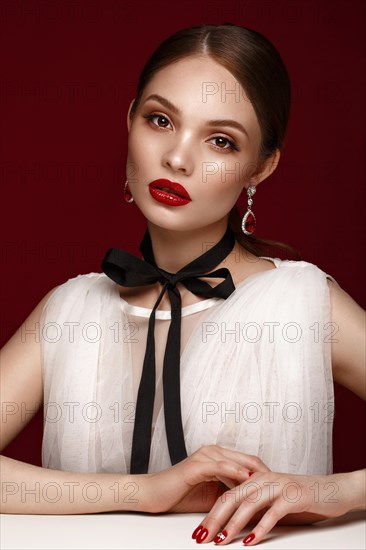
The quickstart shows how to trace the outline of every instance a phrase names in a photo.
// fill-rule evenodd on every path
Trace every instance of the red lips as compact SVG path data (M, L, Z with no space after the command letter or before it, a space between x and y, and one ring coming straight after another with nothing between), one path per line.
M189 203L191 199L186 189L180 184L176 182L173 182L167 179L159 179L155 180L149 184L149 190L152 197L157 201L164 204L171 206L181 206Z

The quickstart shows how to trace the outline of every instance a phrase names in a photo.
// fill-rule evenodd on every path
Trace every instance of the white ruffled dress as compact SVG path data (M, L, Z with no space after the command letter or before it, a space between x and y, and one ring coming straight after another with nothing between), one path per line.
M302 474L332 474L332 431L334 411L334 399L331 363L331 341L336 329L332 323L327 278L335 280L312 263L269 258L277 268L252 275L243 280L228 299L215 298L203 300L182 308L181 379L182 419L188 456L205 444L215 444L259 456L272 471ZM117 285L102 272L77 275L58 287L47 301L42 313L42 361L44 388L44 431L42 449L42 466L48 468L81 472L110 472L129 473L135 405L145 350L150 309L130 304L121 297ZM171 311L157 309L155 328L156 358L156 391L149 472L156 472L171 466L166 440L162 394L162 363Z

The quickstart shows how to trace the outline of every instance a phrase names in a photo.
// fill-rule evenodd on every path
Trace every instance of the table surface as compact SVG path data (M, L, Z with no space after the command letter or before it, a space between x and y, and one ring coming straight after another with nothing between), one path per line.
M0 514L1 537L0 550L51 549L83 549L87 550L106 549L184 549L197 548L197 543L191 537L192 532L204 516L203 514L169 514L153 515L134 513L104 513L100 514L70 515L32 515ZM263 542L254 547L274 549L366 549L366 529L365 512L356 511L342 517L303 526L275 527ZM243 548L242 538L249 533L249 528L244 530L241 536L227 546L229 548ZM209 548L218 547L212 542L205 545Z

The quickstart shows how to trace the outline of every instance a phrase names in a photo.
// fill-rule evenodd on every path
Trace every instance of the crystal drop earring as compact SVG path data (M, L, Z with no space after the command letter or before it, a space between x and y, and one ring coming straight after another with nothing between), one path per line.
M132 203L134 200L132 196L131 192L128 185L128 180L126 180L123 193L124 199L126 203Z
M247 204L247 210L243 217L242 222L242 230L245 235L250 235L254 232L256 225L256 218L254 214L251 209L253 202L252 198L256 191L256 186L249 186L247 190L247 197L248 195Z

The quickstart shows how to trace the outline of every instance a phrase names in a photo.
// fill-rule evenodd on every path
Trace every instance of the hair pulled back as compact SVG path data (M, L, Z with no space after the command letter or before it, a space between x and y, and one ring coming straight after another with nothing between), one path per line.
M145 88L157 72L171 64L190 56L207 55L227 69L237 80L245 91L254 108L261 131L261 143L258 155L258 167L277 150L283 148L291 101L291 89L287 70L277 50L269 40L256 31L229 23L220 25L206 24L179 30L167 38L160 44L147 61L139 77L136 97L130 112L131 119L134 116ZM241 214L235 205L229 215L229 224L235 233L236 238L243 247L257 256L267 252L272 248L281 248L300 256L293 248L281 243L259 238L252 235L244 235L241 229Z

